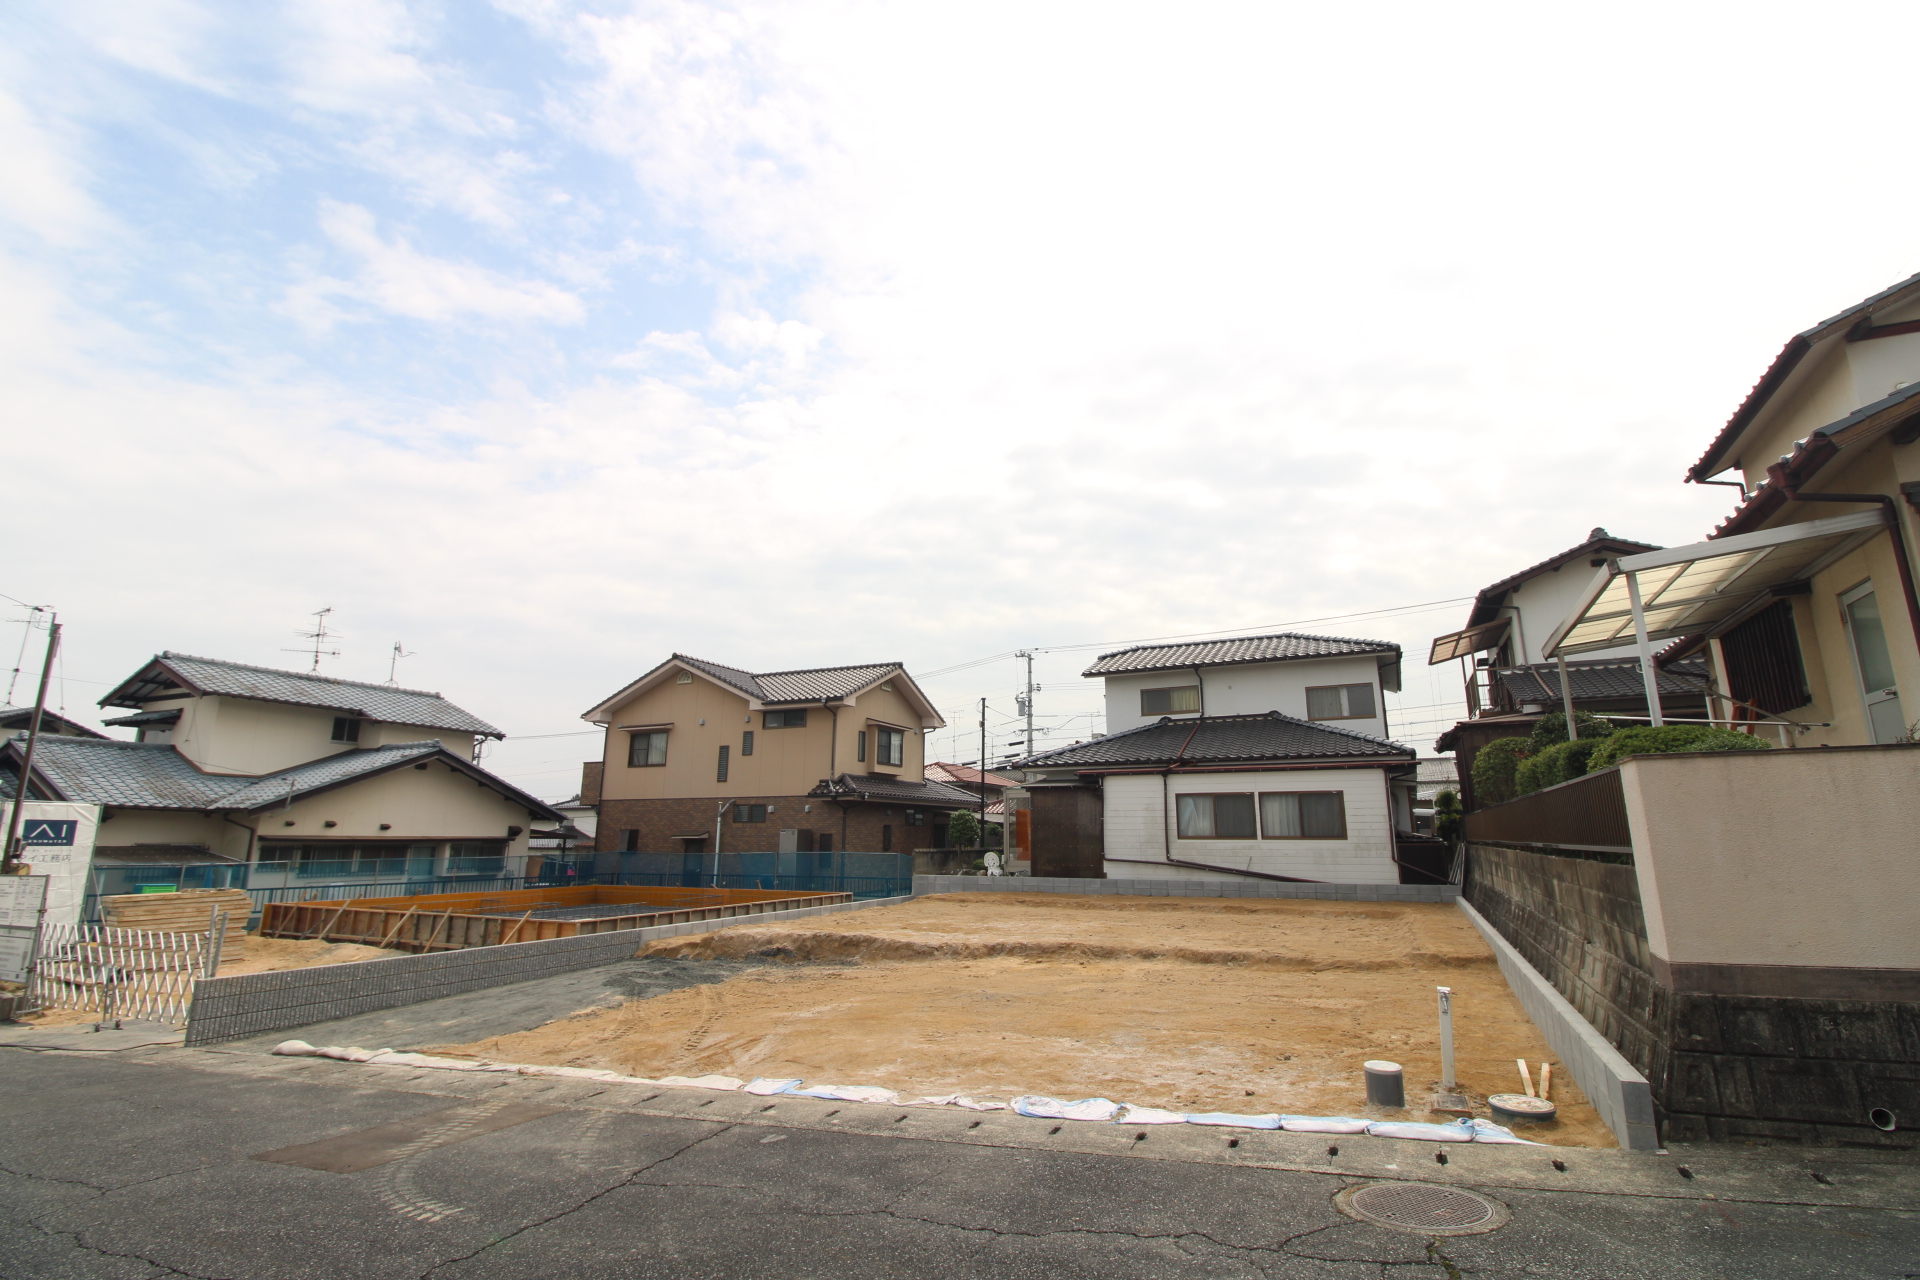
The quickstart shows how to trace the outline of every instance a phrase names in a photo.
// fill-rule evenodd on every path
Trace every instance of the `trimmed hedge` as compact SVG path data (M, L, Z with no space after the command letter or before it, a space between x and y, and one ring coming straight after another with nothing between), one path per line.
M1621 730L1605 738L1587 762L1587 770L1594 771L1611 766L1626 756L1683 752L1771 749L1772 744L1752 735L1704 725L1668 725L1657 728L1645 727Z
M1500 803L1514 798L1518 795L1516 776L1519 765L1530 753L1528 738L1510 737L1491 741L1482 746L1474 758L1471 773L1477 803L1482 806Z
M1567 741L1565 715L1559 711L1543 715L1534 725L1528 739L1531 752L1536 753ZM1576 710L1575 719L1581 741L1603 739L1617 730L1617 725L1588 713Z
M1590 760L1608 739L1596 736L1572 741L1562 741L1538 751L1520 763L1516 772L1516 794L1524 795L1571 780L1587 772Z

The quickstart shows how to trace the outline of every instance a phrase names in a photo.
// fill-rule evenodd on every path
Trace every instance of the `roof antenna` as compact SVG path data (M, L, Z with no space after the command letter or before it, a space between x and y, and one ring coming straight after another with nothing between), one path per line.
M392 647L388 685L397 685L397 662L402 659L417 655L417 651L405 651L401 642L396 640Z
M334 610L331 605L313 613L317 624L313 630L296 632L298 637L311 641L311 648L283 649L282 652L309 653L312 661L311 672L318 675L320 668L320 659L324 656L342 656L339 650L328 650L323 647L328 640L340 638L327 630L327 616Z

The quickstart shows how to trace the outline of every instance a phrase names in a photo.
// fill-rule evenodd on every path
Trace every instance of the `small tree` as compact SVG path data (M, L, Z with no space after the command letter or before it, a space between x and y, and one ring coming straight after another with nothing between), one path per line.
M1532 753L1528 739L1520 737L1495 739L1481 747L1474 757L1471 773L1477 803L1482 806L1500 803L1513 799L1518 794L1516 776L1519 763Z
M1434 835L1450 843L1457 843L1463 833L1463 815L1459 798L1456 792L1451 789L1445 789L1436 794L1434 806Z
M972 848L979 847L980 825L975 815L971 811L961 810L953 813L948 822L948 846L954 848Z

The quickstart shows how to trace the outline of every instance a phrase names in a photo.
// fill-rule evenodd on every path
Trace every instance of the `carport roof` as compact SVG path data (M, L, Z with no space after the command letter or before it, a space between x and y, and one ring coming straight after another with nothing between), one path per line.
M1710 637L1724 632L1784 593L1792 593L1815 574L1886 527L1882 513L1878 510L1794 524L1621 558L1600 569L1572 612L1550 634L1542 651L1545 656L1597 651L1635 643L1634 614L1640 613L1651 645L1687 636ZM1640 608L1634 609L1629 585L1637 578Z

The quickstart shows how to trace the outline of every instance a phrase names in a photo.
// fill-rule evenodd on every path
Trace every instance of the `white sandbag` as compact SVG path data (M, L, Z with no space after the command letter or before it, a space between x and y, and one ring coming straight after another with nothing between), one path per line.
M1431 1123L1382 1121L1369 1124L1366 1132L1374 1137L1446 1142L1470 1142L1474 1140L1474 1131L1471 1126L1454 1123L1435 1124Z
M285 1056L315 1056L320 1052L316 1047L302 1040L295 1039L282 1042L274 1047L271 1054Z
M803 1078L771 1078L757 1077L744 1087L744 1093L761 1096L768 1096L786 1093L800 1086L803 1082Z
M1270 1130L1278 1130L1281 1126L1281 1117L1277 1114L1253 1115L1240 1115L1228 1113L1187 1114L1184 1119L1190 1124Z
M1038 1095L1028 1095L1013 1099L1012 1106L1017 1113L1031 1118L1060 1119L1082 1121L1110 1121L1121 1105L1105 1098L1092 1098L1069 1102Z
M1282 1115L1281 1129L1291 1132L1346 1134L1366 1133L1371 1122L1365 1119L1345 1117L1327 1117Z
M592 1080L605 1082L656 1083L647 1079L629 1076L609 1070L557 1066L525 1065L519 1068L519 1074L534 1076Z
M473 1070L478 1065L474 1061L439 1057L410 1052L389 1052L368 1060L369 1065L387 1065L454 1070Z
M822 1099L881 1104L892 1104L898 1101L898 1092L882 1088L869 1086L826 1086L792 1089L790 1094Z
M1473 1132L1473 1141L1480 1143L1534 1145L1548 1145L1519 1138L1510 1130L1483 1119L1476 1118L1471 1120ZM1468 1123L1464 1118L1460 1123Z
M973 1111L985 1111L1007 1109L1004 1103L978 1100L959 1094L937 1096L928 1096L910 1100L901 1100L898 1105L905 1106L941 1106L950 1105Z
M676 1087L691 1087L727 1091L739 1090L744 1082L737 1078L721 1075L704 1075L699 1077L670 1076L661 1078L656 1082L662 1085Z
M1186 1114L1178 1112L1149 1107L1129 1105L1123 1107L1120 1114L1116 1115L1114 1124L1171 1124L1184 1123L1188 1118Z

